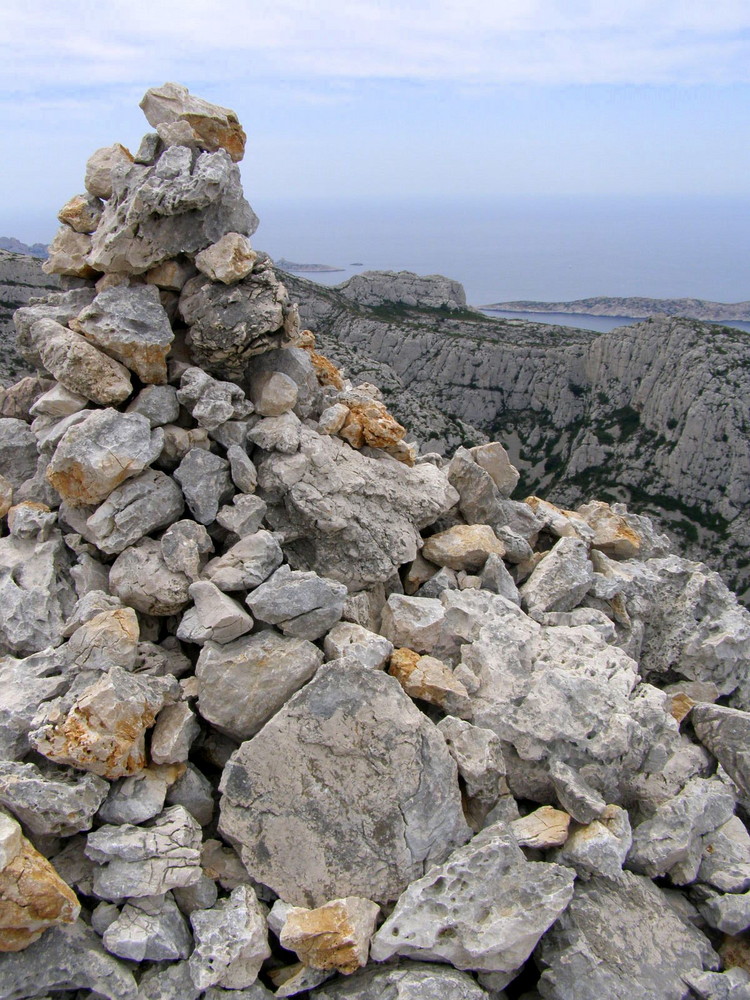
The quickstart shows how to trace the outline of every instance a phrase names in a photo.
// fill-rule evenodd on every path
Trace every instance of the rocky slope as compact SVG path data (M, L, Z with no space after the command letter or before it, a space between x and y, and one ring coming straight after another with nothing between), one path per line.
M749 335L729 328L717 328L689 320L661 317L603 334L518 320L495 320L470 312L451 314L442 310L410 309L396 303L372 309L343 299L339 292L290 275L286 283L299 303L303 322L315 328L325 351L355 374L371 377L382 386L390 406L429 448L449 451L459 443L477 443L488 435L503 441L522 474L521 493L544 492L560 503L573 504L595 496L628 502L634 509L660 517L686 550L720 568L730 582L747 598L750 574L746 552L750 531L747 496L750 479L747 402L750 397Z
M649 520L597 501L566 512L536 497L514 502L518 474L498 442L458 449L450 460L418 453L371 384L355 384L317 351L267 258L248 243L256 220L237 183L245 137L235 115L168 83L141 102L152 127L134 158L119 145L96 151L87 164L86 194L70 199L48 265L68 287L16 312L21 349L46 380L26 379L7 392L19 416L0 420L0 678L0 998L92 997L120 1000L257 1000L298 995L320 1000L584 1000L748 1000L750 996L750 765L750 616L714 573L673 553Z
M29 371L29 365L17 351L15 332L12 319L15 310L24 305L34 296L39 296L59 287L59 280L57 276L45 275L41 268L42 261L24 254L12 252L0 249L0 386L10 384Z
M599 296L564 302L513 301L493 303L482 307L491 310L538 313L542 312L602 316L610 316L618 318L646 318L657 315L676 316L708 321L726 322L736 320L750 322L750 301L734 303L723 303L691 298L669 299L656 299L644 297L613 297Z

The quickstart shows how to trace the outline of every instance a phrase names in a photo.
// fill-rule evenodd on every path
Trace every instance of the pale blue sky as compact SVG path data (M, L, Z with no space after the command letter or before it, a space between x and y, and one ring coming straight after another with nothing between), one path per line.
M4 181L0 198L0 233L31 240L51 237L56 209L82 186L83 165L94 148L119 140L133 149L148 126L137 105L145 88L176 79L201 96L235 108L249 136L242 178L251 204L282 198L553 195L557 194L750 196L750 4L745 0L416 0L278 0L274 2L179 0L60 0L43 5L4 0L0 14L0 129Z

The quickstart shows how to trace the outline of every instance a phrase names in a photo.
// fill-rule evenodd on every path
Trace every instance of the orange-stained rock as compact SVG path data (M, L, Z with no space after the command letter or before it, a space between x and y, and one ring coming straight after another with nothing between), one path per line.
M735 936L726 936L718 950L727 969L737 967L741 968L750 973L750 934L745 933Z
M366 445L377 448L387 448L402 440L407 430L391 416L383 403L373 399L354 402L344 401L351 412L338 434L356 448L360 448Z
M379 912L379 906L368 899L353 896L331 901L315 909L292 907L288 912L280 936L281 946L296 952L306 966L321 970L335 970L349 975L367 963L370 942Z
M393 651L390 660L389 673L397 679L406 693L411 697L420 699L454 713L468 704L468 692L464 685L455 677L450 667L435 657L422 655L408 648L400 648Z
M76 232L65 224L60 228L50 244L48 250L49 255L42 265L42 269L45 273L87 278L93 276L96 272L87 261L87 256L91 249L92 241L88 234Z
M601 549L605 554L615 558L627 559L639 556L642 545L642 538L628 523L625 517L617 513L606 502L594 501L578 508L577 514L584 519L594 532L592 544L594 548Z
M76 232L90 234L96 229L101 218L103 209L101 201L91 196L79 194L72 197L62 208L58 214L58 220L69 226Z
M567 838L571 818L568 813L550 806L543 806L525 816L513 821L510 827L520 846L525 846L539 849L543 849L563 845Z
M478 571L483 567L490 553L494 553L502 558L506 552L505 545L499 540L490 526L482 524L456 525L426 539L422 551L423 558L439 566L470 572Z
M152 127L179 121L187 122L191 127L196 140L204 149L212 152L222 148L229 153L233 161L238 162L243 158L246 140L246 135L234 111L211 103L191 95L186 87L169 81L161 87L149 89L139 104Z
M80 905L75 894L60 877L50 863L24 838L20 851L0 873L0 952L13 952L22 950L39 938L47 928L57 924L74 922L78 917Z
M669 710L671 715L679 724L689 713L696 703L693 699L683 692L678 692L670 696Z

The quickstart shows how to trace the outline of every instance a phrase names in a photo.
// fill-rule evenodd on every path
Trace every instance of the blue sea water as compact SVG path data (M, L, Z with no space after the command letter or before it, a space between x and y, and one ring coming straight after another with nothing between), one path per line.
M252 203L261 220L253 245L296 262L332 265L341 271L305 275L330 286L364 269L410 270L420 274L440 273L461 281L471 305L514 300L564 301L594 296L694 297L729 303L750 299L750 199L726 198L538 198L358 201L272 201ZM621 320L597 317L593 329L608 329L623 324ZM564 314L545 320L583 326L581 319Z

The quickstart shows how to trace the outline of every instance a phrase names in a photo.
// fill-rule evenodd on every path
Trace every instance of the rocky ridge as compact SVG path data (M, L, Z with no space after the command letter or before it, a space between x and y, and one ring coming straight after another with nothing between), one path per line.
M481 308L492 310L538 313L542 312L600 316L610 316L618 318L646 318L656 315L686 317L699 320L724 322L731 321L750 321L750 301L731 303L714 302L695 298L659 299L638 296L618 297L597 296L583 299L560 302L545 302L524 300L492 303Z
M135 156L117 145L92 155L85 188L62 213L92 231L81 241L62 230L48 267L63 272L63 288L15 313L21 350L41 374L8 390L19 415L1 419L0 696L0 999L101 996L113 1000L185 1000L307 995L317 1000L444 997L454 1000L627 998L737 1000L750 996L749 709L750 617L714 573L675 554L649 520L597 501L566 511L536 497L513 501L519 475L499 442L458 449L450 460L411 445L371 383L354 384L319 352L265 256L249 245L254 218L235 180L244 137L235 116L170 84L147 93L142 105L152 127ZM246 231L216 232L221 219Z

